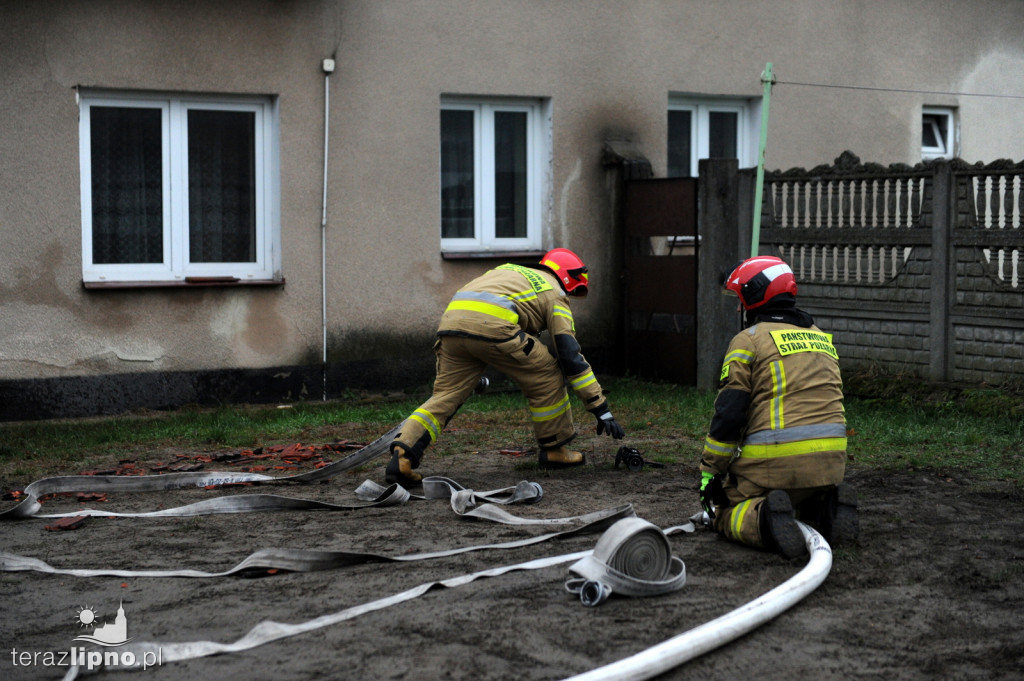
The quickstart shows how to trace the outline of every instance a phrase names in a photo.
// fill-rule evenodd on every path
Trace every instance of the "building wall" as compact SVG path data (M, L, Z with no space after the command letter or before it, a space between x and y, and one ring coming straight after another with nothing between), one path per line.
M463 283L498 260L444 260L439 252L438 143L439 99L444 94L509 95L551 98L552 135L544 245L572 247L591 265L593 295L576 308L583 348L600 348L621 316L601 300L616 300L619 259L610 173L600 163L607 139L629 139L650 160L656 176L666 173L666 106L671 93L761 97L760 73L770 60L778 81L772 93L766 165L775 169L829 163L842 148L879 163L917 162L921 105L957 105L962 121L961 156L968 161L1024 157L1024 108L1022 100L807 86L819 83L937 92L1022 93L1013 75L1024 71L1024 17L1018 0L980 0L974 3L819 1L709 3L694 1L245 0L181 3L158 0L104 0L31 3L1 0L0 10L0 178L0 380L317 365L321 354L321 210L324 158L325 77L329 87L326 267L328 354L332 366L412 356L429 365L430 338L445 300ZM190 92L271 94L279 97L283 287L87 290L82 287L76 86ZM320 62L335 57L338 70L326 78Z

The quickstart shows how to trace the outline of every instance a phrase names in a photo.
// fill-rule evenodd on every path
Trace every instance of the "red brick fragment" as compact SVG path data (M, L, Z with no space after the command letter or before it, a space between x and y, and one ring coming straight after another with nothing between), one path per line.
M52 531L56 531L75 530L80 528L87 519L87 516L74 516L72 517L64 517L51 524L44 527L45 530Z

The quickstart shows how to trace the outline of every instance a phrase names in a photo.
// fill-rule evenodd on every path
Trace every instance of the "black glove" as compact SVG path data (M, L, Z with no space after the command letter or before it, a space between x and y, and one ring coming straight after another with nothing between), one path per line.
M715 518L714 508L715 504L715 497L722 493L722 474L713 474L707 471L702 471L702 476L699 495L702 508L708 515L711 520Z
M599 436L605 432L614 439L622 439L625 434L624 430L614 419L610 411L606 411L601 415L597 417L597 426L596 431Z

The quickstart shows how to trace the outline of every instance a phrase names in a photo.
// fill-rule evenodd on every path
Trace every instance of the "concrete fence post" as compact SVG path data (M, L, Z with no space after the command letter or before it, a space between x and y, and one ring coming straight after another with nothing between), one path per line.
M955 182L950 164L944 161L934 163L932 184L931 267L931 293L929 309L929 379L938 382L951 380L952 337L950 315L955 293L955 261L951 246L951 236L957 220L957 200Z
M699 160L697 223L698 232L697 337L697 352L696 383L699 390L716 390L719 380L722 356L730 339L740 328L735 299L721 295L718 279L721 273L740 259L747 257L746 244L741 248L739 237L740 191L737 160L719 159Z

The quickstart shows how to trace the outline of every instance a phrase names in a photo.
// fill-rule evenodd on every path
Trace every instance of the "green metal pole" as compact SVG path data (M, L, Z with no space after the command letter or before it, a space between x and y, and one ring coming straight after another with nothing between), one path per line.
M759 240L763 195L763 183L768 120L771 90L775 80L772 70L772 65L769 61L760 77L764 88L761 116L760 135L754 202L753 207L753 220L751 246L751 257L757 256L759 249Z

